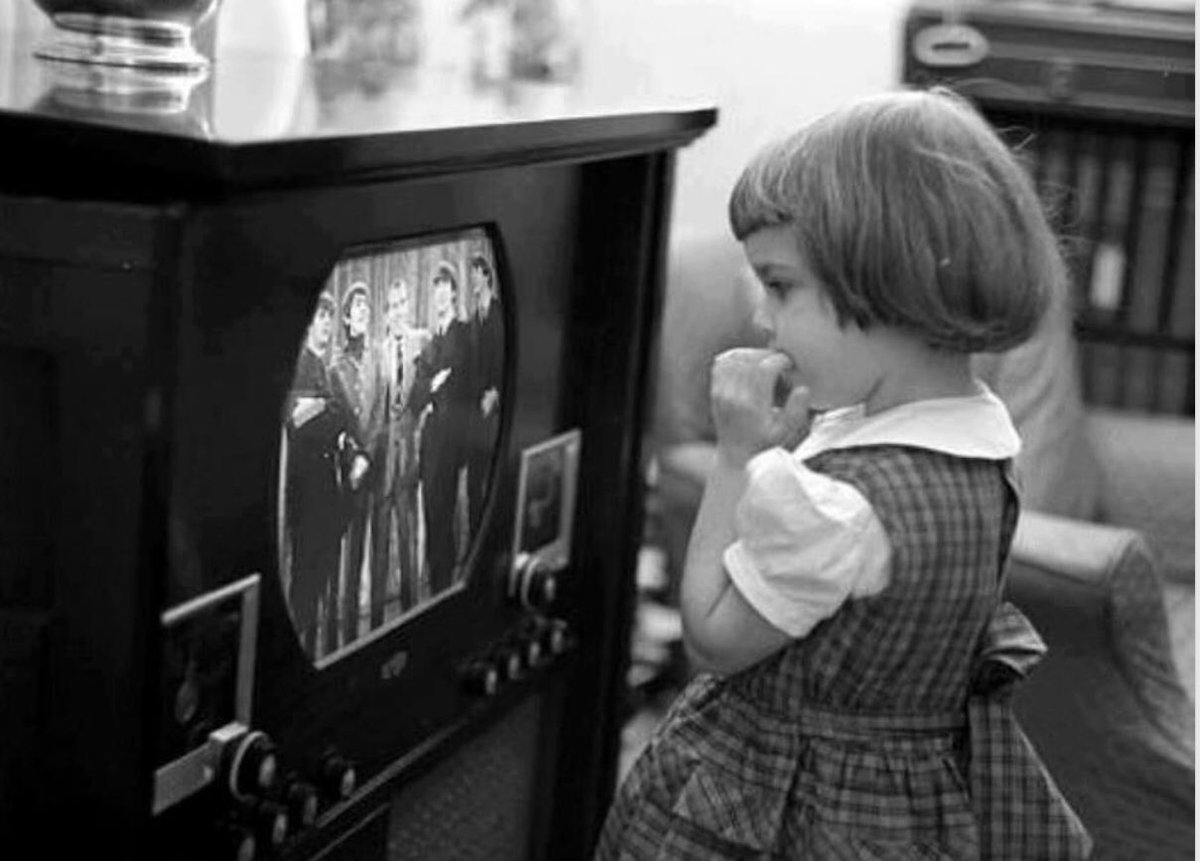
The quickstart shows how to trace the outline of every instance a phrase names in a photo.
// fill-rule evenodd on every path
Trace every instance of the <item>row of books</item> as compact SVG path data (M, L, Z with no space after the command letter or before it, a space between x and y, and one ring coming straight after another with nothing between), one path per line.
M1070 262L1076 292L1085 396L1091 403L1162 412L1193 413L1195 305L1194 134L1192 129L1160 129L1144 134L1075 122L1070 125L1045 128L1031 138L1024 151L1039 190L1049 210Z
M1084 401L1090 404L1115 408L1160 413L1194 415L1194 354L1190 351L1157 349L1096 339L1081 341L1079 355Z

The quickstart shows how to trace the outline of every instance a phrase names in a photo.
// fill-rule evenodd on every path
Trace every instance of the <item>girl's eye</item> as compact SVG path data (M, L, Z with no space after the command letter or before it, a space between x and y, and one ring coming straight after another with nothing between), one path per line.
M768 293L776 297L783 297L789 290L790 286L787 282L774 279L764 282L764 287Z

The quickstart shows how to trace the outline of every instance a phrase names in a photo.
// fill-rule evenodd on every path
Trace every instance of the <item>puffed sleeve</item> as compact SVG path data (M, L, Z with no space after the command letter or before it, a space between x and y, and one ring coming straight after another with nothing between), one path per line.
M806 468L801 460L778 447L759 454L748 464L749 484L735 511L736 540L724 551L724 564L733 583L749 604L771 624L795 638L804 637L820 621L831 616L849 598L876 595L886 587L890 571L891 547L888 537L867 499L855 487Z

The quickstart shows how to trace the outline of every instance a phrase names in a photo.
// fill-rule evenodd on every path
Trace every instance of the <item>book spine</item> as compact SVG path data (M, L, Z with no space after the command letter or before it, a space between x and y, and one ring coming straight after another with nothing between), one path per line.
M1159 331L1178 338L1194 340L1195 318L1195 273L1194 152L1189 145L1180 145L1179 178L1173 215L1174 228L1171 232L1171 250L1175 257L1168 259L1167 273L1170 299L1160 304L1158 326ZM1158 388L1155 410L1194 415L1194 349L1190 351L1175 350L1167 351L1157 378Z
M1110 326L1119 322L1124 301L1124 287L1127 281L1128 258L1126 241L1129 231L1130 202L1135 178L1135 148L1131 138L1124 136L1110 142L1106 158L1101 167L1103 178L1097 204L1099 219L1091 262L1090 280L1087 286L1085 320L1099 326ZM1124 386L1122 349L1114 343L1098 344L1088 352L1088 402L1115 407L1121 402Z
M1170 298L1168 290L1164 289L1170 244L1174 241L1171 229L1174 191L1177 186L1178 147L1169 137L1140 141L1144 156L1143 183L1135 191L1131 216L1136 225L1133 235L1124 301L1124 327L1136 334L1154 335L1159 333L1160 302ZM1129 351L1126 373L1127 383L1121 405L1135 409L1149 411L1154 409L1157 401L1158 358L1162 351L1154 348L1140 348Z

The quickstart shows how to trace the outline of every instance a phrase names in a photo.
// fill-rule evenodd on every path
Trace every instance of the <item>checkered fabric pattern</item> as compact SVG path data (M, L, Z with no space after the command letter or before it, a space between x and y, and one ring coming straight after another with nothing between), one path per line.
M985 632L967 711L969 744L967 767L971 796L981 834L984 858L1077 858L1091 855L1092 840L1054 783L1016 721L1010 706L1012 686L1030 672L1047 648L1028 620L1012 604L1004 603L994 613Z
M737 675L721 680L701 675L678 698L619 790L597 848L598 861L736 859L1049 859L1086 857L1090 847L1084 831L1047 776L1010 715L1006 692L1040 654L1042 646L1022 616L999 600L1001 573L1018 511L1004 463L962 458L896 445L822 452L807 466L855 486L870 501L894 546L890 585L879 596L850 602L801 640Z

